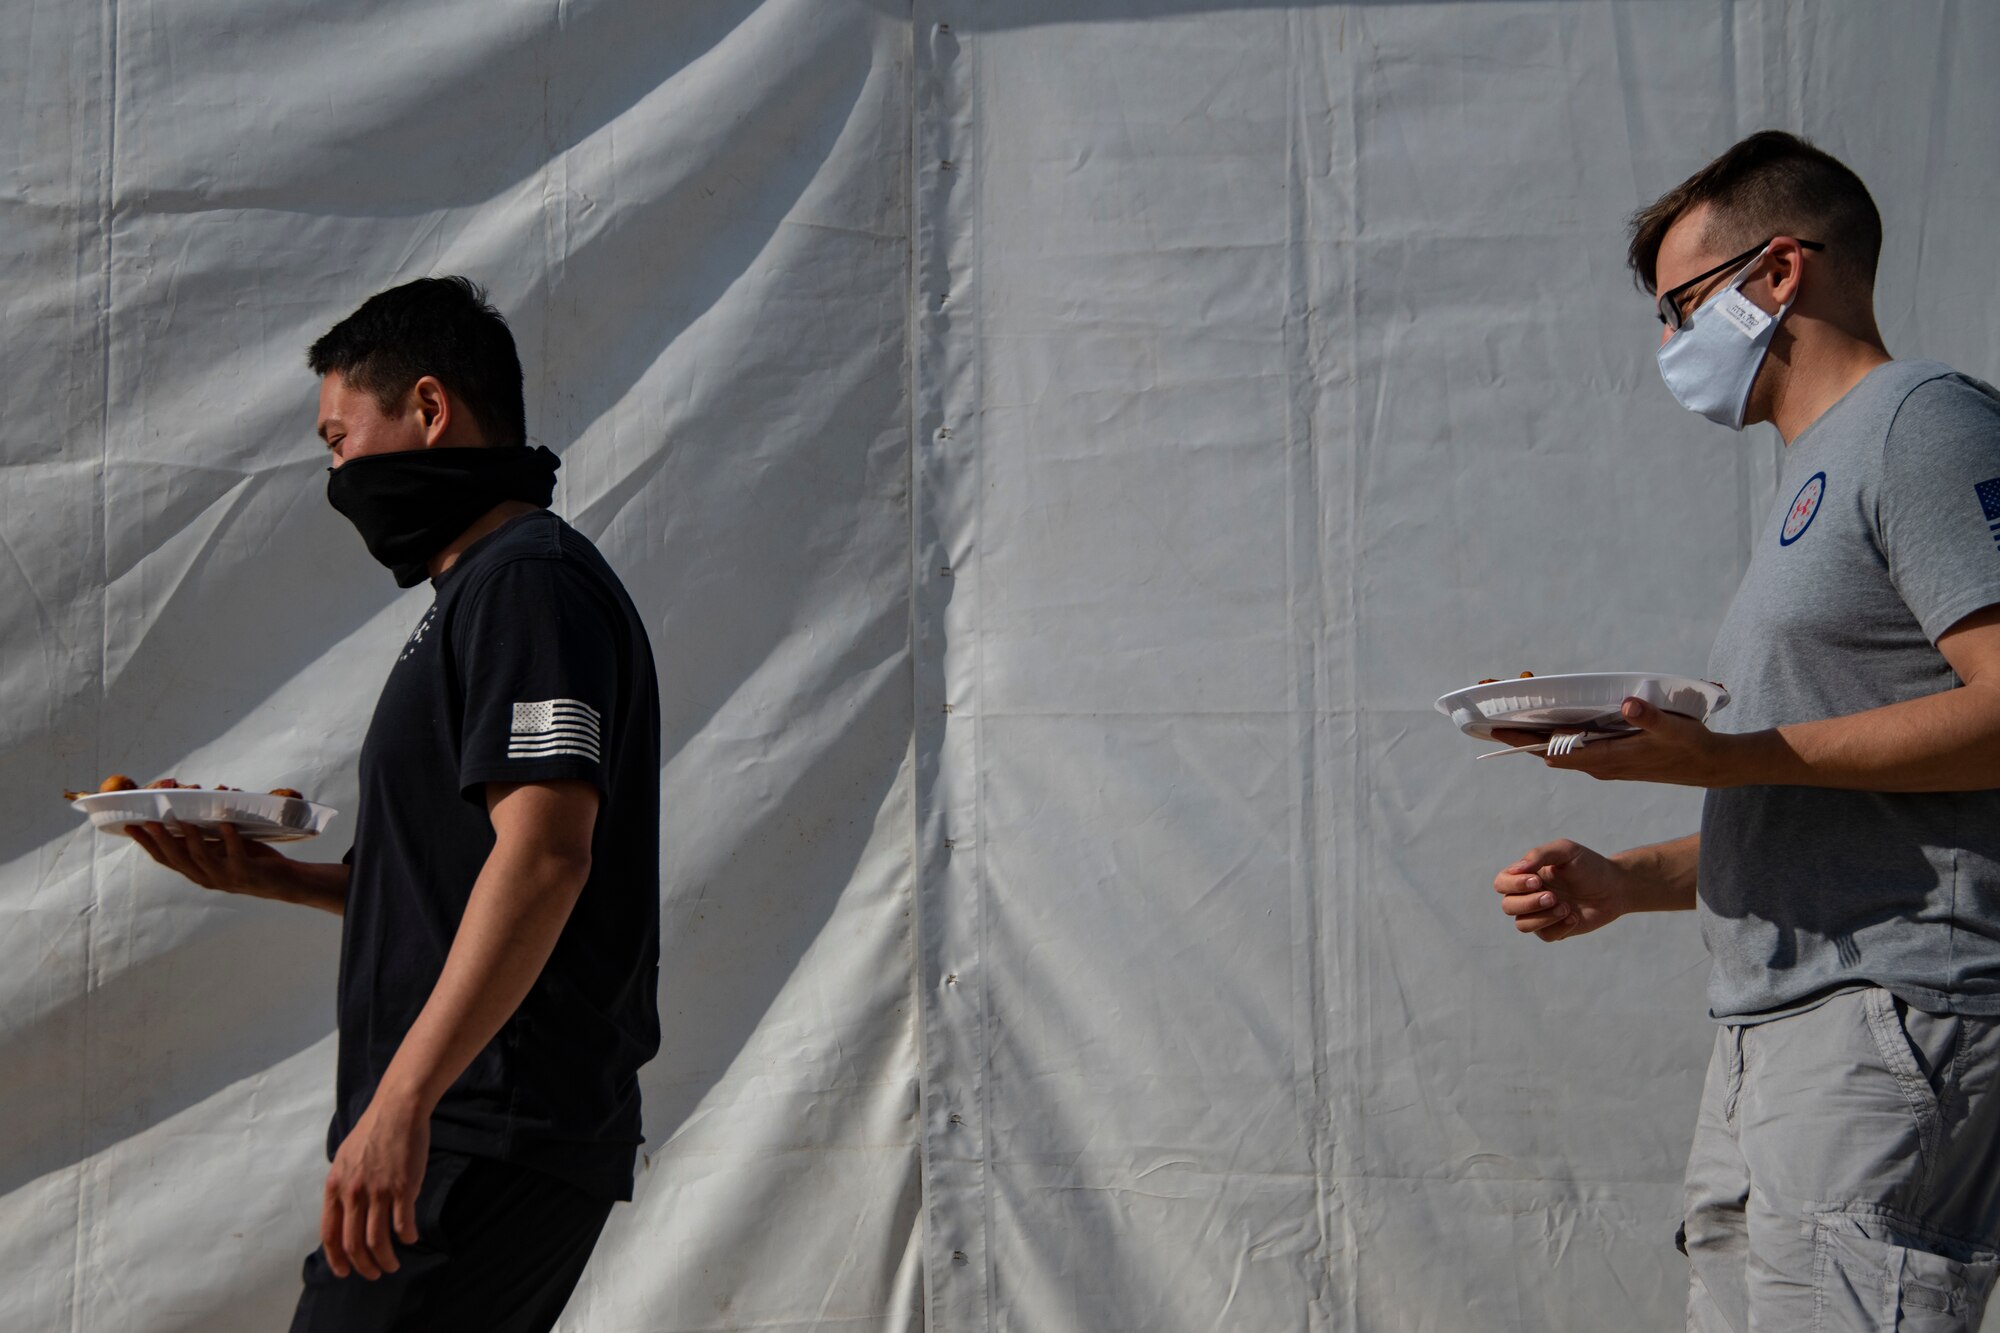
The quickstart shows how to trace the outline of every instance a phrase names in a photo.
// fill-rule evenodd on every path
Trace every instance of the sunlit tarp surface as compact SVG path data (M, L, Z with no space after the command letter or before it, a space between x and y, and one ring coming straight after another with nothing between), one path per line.
M1284 7L1213 0L1003 0L358 4L16 0L0 9L5 322L0 437L0 1329L209 1333L282 1327L315 1229L331 1083L334 920L203 893L84 826L55 796L111 772L304 790L351 812L356 747L382 678L429 590L398 593L326 504L303 346L372 291L429 272L471 273L512 318L527 369L531 436L564 456L557 504L621 569L653 632L665 707L663 1054L645 1073L647 1159L563 1322L569 1330L871 1329L987 1333L1675 1328L1686 1271L1670 1241L1708 1031L1692 919L1646 919L1558 948L1515 938L1486 887L1497 866L1548 834L1618 846L1693 829L1691 794L1566 782L1527 763L1478 765L1429 700L1482 675L1601 667L1699 671L1774 477L1775 437L1720 433L1675 408L1653 371L1651 314L1622 271L1622 218L1743 133L1772 124L1810 133L1865 175L1886 215L1881 314L1892 349L1997 373L2000 9L1980 3L1391 3Z

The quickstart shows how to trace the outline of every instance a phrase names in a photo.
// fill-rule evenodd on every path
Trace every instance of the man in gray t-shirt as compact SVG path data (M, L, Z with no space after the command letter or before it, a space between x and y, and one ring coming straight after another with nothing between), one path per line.
M2000 601L2000 396L1934 361L1894 361L1879 365L1788 445L1775 508L1759 529L1748 570L1718 633L1708 671L1734 691L1734 703L1715 719L1719 730L1740 734L1852 715L1952 690L1960 683L1936 642L1962 619ZM1709 1004L1716 1019L1747 1024L1801 1011L1838 992L1877 984L1922 1011L2000 1016L2000 790L1898 792L1791 785L1710 787L1705 798L1698 877L1700 926L1714 960ZM2000 768L1979 780L2000 782Z
M1867 189L1846 167L1794 136L1766 131L1743 141L1634 218L1631 266L1659 302L1661 375L1682 405L1727 427L1770 421L1788 446L1778 494L1715 643L1708 673L1733 691L1715 730L1632 699L1624 714L1639 732L1546 762L1598 778L1696 785L1707 791L1700 834L1607 857L1563 839L1538 846L1496 876L1495 887L1518 930L1552 941L1586 933L1630 912L1696 909L1713 962L1709 1004L1720 1025L1689 1159L1681 1241L1690 1260L1689 1329L1976 1330L2000 1266L2000 393L1937 362L1891 360L1876 327L1871 294L1882 231Z

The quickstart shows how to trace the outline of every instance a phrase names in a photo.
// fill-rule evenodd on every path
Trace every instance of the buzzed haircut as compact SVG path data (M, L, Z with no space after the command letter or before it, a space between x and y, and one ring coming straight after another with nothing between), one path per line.
M315 375L338 374L348 383L372 395L386 412L394 409L424 375L435 377L473 418L488 446L522 446L526 442L523 377L514 341L506 323L479 286L461 275L421 279L377 293L312 344L306 358Z
M1872 291L1882 238L1880 215L1863 182L1852 170L1803 138L1778 130L1764 130L1743 139L1679 185L1633 215L1628 260L1638 282L1649 292L1656 292L1656 263L1664 235L1684 214L1706 203L1711 209L1703 246L1719 255L1732 255L1777 235L1823 243L1828 265L1841 271L1864 294Z

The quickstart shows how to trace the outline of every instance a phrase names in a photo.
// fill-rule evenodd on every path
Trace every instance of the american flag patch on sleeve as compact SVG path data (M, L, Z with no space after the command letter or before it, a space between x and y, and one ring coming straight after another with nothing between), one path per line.
M1996 546L2000 546L2000 477L1975 484L1975 491L1991 534L1996 542Z
M534 759L564 756L582 757L594 762L600 759L600 714L582 701L571 699L555 699L536 702L517 702L512 705L512 724L506 758L511 759Z

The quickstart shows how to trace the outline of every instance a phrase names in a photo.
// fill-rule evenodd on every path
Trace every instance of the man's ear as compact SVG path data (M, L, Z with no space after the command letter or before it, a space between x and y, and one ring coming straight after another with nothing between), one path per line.
M1769 279L1773 296L1781 308L1794 302L1799 296L1802 285L1805 252L1795 239L1790 237L1777 237L1772 243L1768 255Z
M427 375L419 378L411 391L423 426L425 447L437 447L451 426L453 407L448 392L435 377Z

